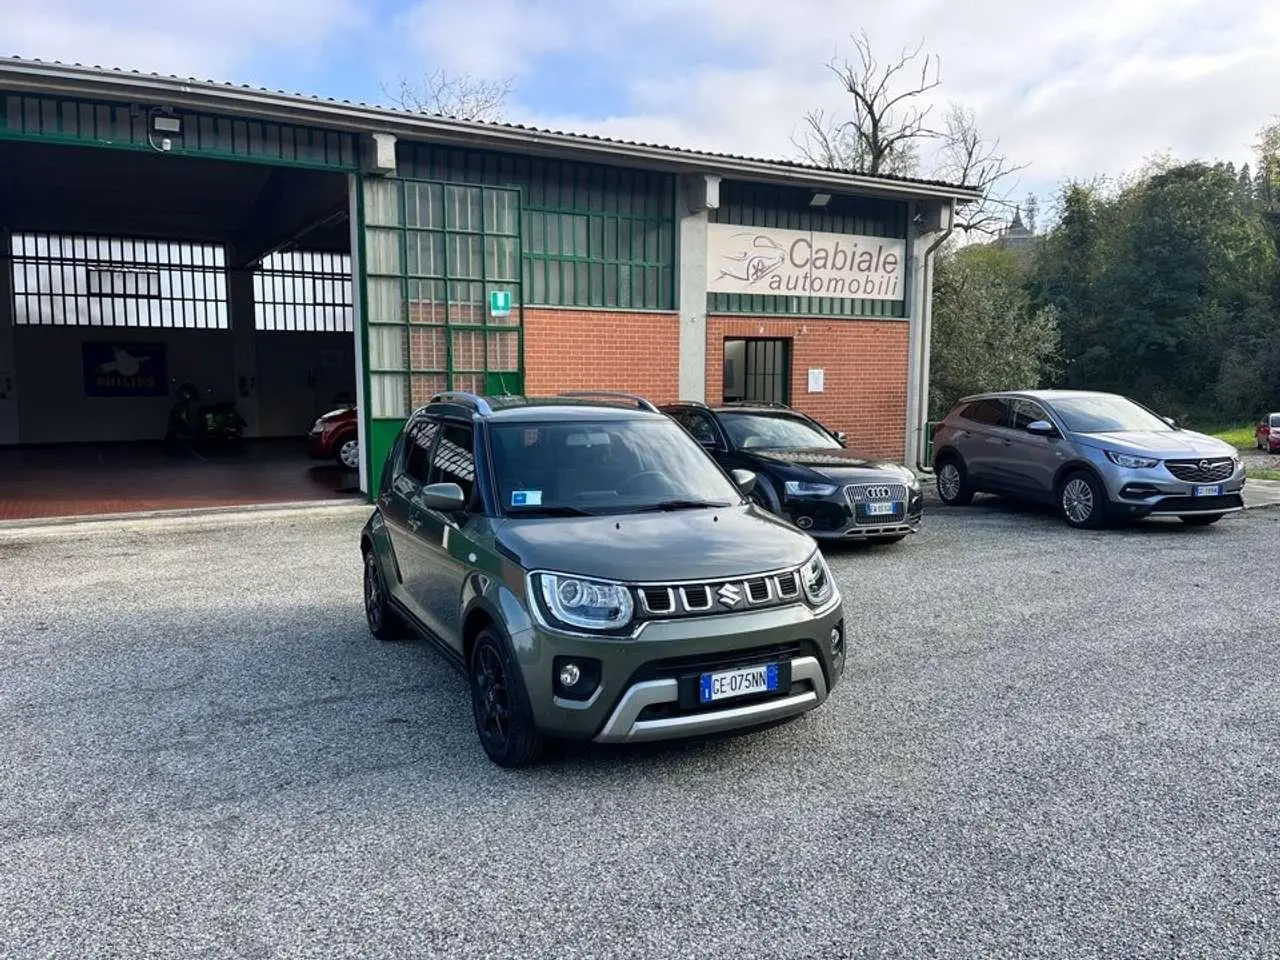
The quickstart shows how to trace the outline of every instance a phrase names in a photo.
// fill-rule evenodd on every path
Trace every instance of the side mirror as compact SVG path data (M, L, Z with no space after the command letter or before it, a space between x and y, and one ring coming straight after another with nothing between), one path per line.
M731 474L734 481L744 495L749 496L755 488L757 483L757 477L755 473L749 470L735 469Z
M1026 427L1026 431L1035 435L1049 437L1059 435L1056 427L1050 422L1043 420L1039 420L1029 423Z
M847 440L847 434L842 431L835 431L834 436L838 443L844 446Z
M420 495L422 503L427 508L443 512L455 512L463 509L466 503L463 492L457 483L436 483L423 487Z

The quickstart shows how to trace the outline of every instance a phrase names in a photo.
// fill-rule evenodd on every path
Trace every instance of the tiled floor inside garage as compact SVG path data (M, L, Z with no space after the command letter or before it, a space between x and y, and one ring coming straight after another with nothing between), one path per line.
M359 498L357 475L333 462L308 459L303 441L275 441L245 441L237 452L168 452L158 444L82 444L27 448L0 448L0 521L181 509Z

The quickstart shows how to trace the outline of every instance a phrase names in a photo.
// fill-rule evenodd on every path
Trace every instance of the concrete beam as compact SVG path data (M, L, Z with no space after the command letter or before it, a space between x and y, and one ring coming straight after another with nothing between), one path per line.
M719 176L697 174L681 178L678 196L681 200L678 243L679 311L679 367L678 386L680 399L704 401L706 397L708 281L707 274L707 245L709 210L719 205Z
M263 258L314 230L347 215L348 206L346 177L326 174L300 174L296 171L281 170L273 172L262 189L250 215L235 234L232 245L237 253L233 266L250 268Z

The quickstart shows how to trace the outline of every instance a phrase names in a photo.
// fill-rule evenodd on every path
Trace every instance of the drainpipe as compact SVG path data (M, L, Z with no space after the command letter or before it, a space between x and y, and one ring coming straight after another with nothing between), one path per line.
M922 306L919 381L914 386L918 402L917 407L919 422L912 427L917 431L916 460L915 469L931 473L932 463L922 463L926 446L925 433L929 419L928 411L931 352L932 299L934 255L938 249L954 232L955 203L953 199L945 209L949 212L946 229L925 251L923 259L923 269L925 273L924 289L926 293Z

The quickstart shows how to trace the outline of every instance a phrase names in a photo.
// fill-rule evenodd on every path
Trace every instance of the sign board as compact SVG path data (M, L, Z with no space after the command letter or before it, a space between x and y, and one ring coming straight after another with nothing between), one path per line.
M491 317L509 317L512 312L512 295L510 291L495 290L490 292L489 299L489 312Z
M899 301L904 300L906 241L888 238L712 223L708 225L708 288L710 292Z
M808 392L813 393L820 393L824 391L824 369L808 369Z
M82 343L82 349L85 395L92 397L162 397L168 395L169 389L166 365L166 346L162 343L144 343L100 341Z

